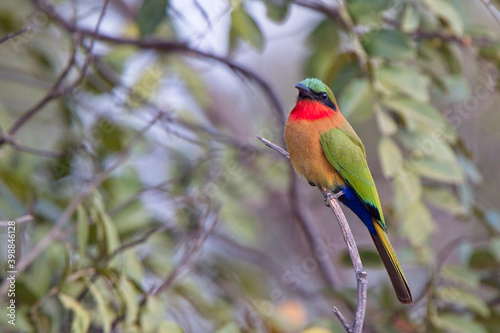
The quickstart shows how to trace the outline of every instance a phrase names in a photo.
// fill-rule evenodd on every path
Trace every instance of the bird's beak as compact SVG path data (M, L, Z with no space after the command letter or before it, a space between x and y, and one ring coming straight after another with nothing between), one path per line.
M314 98L314 96L312 92L309 88L304 85L300 83L296 84L293 86L298 89L305 97Z

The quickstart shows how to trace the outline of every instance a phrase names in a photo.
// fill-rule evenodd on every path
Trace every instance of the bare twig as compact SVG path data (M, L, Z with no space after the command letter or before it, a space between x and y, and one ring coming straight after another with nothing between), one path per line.
M17 36L22 34L26 32L31 30L31 27L28 26L17 32L13 33L11 33L1 38L0 39L0 44L10 39L17 37Z
M0 136L0 140L5 143L10 145L14 150L31 154L45 157L50 158L57 158L62 156L64 154L61 152L56 152L37 148L26 146L15 141L10 135L6 134L1 134Z
M220 132L208 127L193 123L175 116L173 113L166 110L155 103L145 98L139 94L132 88L126 85L117 74L112 71L106 64L97 60L95 63L95 67L100 73L117 86L122 88L126 93L127 98L132 98L143 104L154 112L162 112L166 115L163 119L168 122L181 127L187 130L195 132L203 132L211 136L214 140L237 147L239 150L249 152L257 152L255 147L232 135ZM122 100L123 96L115 93L114 96L118 99ZM179 136L180 133L170 130L172 134ZM123 103L128 103L124 99ZM184 136L183 139L188 140Z
M162 225L155 227L148 231L144 234L136 239L124 244L118 248L116 249L110 254L106 257L104 261L107 262L119 254L123 252L128 249L146 242L149 238L150 237L156 233L162 231L166 229L166 227Z
M111 173L125 162L131 154L132 148L137 141L154 125L161 116L161 114L159 114L154 118L139 132L138 132L129 145L117 158L109 167L98 174L73 198L66 208L56 221L50 232L42 238L42 240L34 246L32 250L25 255L17 264L16 269L18 273L22 272L55 240L62 234L64 227L80 203L91 193L108 178ZM8 281L5 279L0 288L0 292L2 295L6 295L6 289Z
M28 214L20 217L14 220L13 220L16 224L28 222L33 220L33 216ZM7 221L3 220L1 221L0 222L0 227L4 227L9 226L9 222L13 222L11 221Z
M334 313L343 325L347 332L354 333L360 333L362 330L366 308L367 288L367 275L363 268L362 264L356 244L348 223L342 211L338 202L338 198L344 194L341 191L334 194L329 190L321 187L320 190L324 196L326 203L332 210L335 213L343 234L344 240L347 246L355 272L357 281L357 306L354 321L352 325L348 324L346 319L336 307L333 308ZM267 146L275 150L288 159L289 155L287 151L273 143L259 136L256 137Z
M181 261L158 288L151 292L151 295L156 295L166 288L170 287L180 274L187 270L191 265L196 255L199 251L201 247L206 239L210 234L214 227L216 223L218 218L217 214L214 214L208 206L200 222L199 230L192 246L188 252Z
M357 247L348 223L342 211L338 201L338 198L343 195L342 191L333 194L330 190L321 187L320 190L324 196L327 204L332 210L336 216L342 231L344 240L347 245L349 254L355 271L357 282L357 305L354 322L352 326L348 325L345 319L336 307L333 308L335 314L342 323L345 329L349 332L361 332L364 320L366 306L367 290L367 275L363 268Z
M255 137L261 141L268 147L275 150L282 155L288 159L289 159L289 153L284 149L266 139L258 135Z
M455 43L463 47L470 47L471 45L482 46L495 44L499 41L483 36L458 35L450 33L444 32L442 30L434 31L430 31L422 29L417 29L414 31L405 33L415 40L426 39L438 39L447 42ZM304 0L295 0L293 4L322 13L327 16L338 22L341 27L345 30L353 30L354 28L349 20L343 17L342 16L338 6L332 6L319 2ZM401 29L401 22L388 17L383 17L384 23L398 29Z
M60 86L63 81L67 76L75 63L75 59L78 47L76 41L67 64L47 94L37 103L33 106L24 112L13 124L8 131L8 137L4 137L0 138L0 145L6 143L8 138L12 138L13 135L31 118L41 110L46 105L51 101L56 98L62 96L61 93Z
M78 77L66 87L62 87L63 82L69 74L76 62L76 56L80 40L82 35L79 31L75 31L77 36L69 61L47 94L36 104L25 112L19 117L8 131L9 136L13 136L26 122L43 109L43 107L53 100L69 93L75 89L84 79L87 69L93 59L92 51L95 41L93 37L88 48L89 52L83 64ZM105 0L99 15L96 26L91 30L93 34L97 34L104 17L106 10L110 0ZM0 145L7 142L3 136L0 140Z
M262 78L251 70L240 65L228 58L194 48L183 42L161 40L152 38L148 39L136 39L126 38L105 34L101 32L77 26L60 15L52 5L42 0L32 0L35 6L46 13L50 13L50 17L67 31L73 33L78 33L84 36L88 36L100 41L120 45L130 45L135 46L141 49L149 49L163 52L182 53L186 55L220 62L236 72L253 81L257 84L273 106L277 117L281 123L285 122L283 109L279 100L270 85Z

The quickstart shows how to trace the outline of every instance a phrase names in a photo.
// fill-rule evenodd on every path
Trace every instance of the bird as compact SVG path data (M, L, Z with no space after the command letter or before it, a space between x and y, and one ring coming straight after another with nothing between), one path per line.
M404 304L413 304L413 299L409 286L395 252L387 236L387 229L376 187L367 162L364 145L349 123L341 113L332 90L318 78L307 78L293 86L299 90L295 106L289 114L284 130L284 137L292 166L296 173L307 180L311 186L315 186L337 193L344 193L337 199L355 213L367 228L385 267L399 301Z

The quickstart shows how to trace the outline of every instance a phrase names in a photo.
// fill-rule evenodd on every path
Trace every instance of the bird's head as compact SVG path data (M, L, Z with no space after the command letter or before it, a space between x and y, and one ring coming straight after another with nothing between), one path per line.
M315 78L308 78L295 85L295 86L299 91L295 107L290 114L289 119L290 121L299 120L314 120L327 117L341 119L342 117L338 109L337 103L334 95L330 88L320 80Z
M334 95L330 88L320 80L316 78L307 78L297 84L293 86L299 90L297 101L306 100L318 101L324 105L337 112L337 103Z

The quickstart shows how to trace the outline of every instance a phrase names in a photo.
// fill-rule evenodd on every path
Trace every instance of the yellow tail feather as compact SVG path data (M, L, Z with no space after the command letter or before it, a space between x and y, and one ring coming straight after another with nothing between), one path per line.
M412 296L408 284L392 246L390 243L386 233L382 228L377 221L373 220L377 234L378 235L371 235L391 281L399 301L404 304L413 304Z

